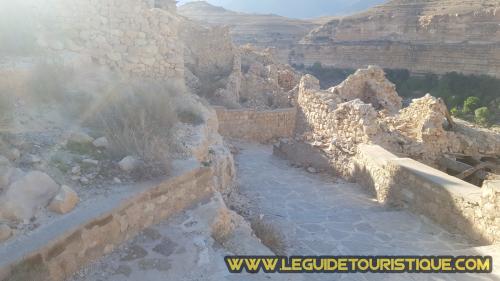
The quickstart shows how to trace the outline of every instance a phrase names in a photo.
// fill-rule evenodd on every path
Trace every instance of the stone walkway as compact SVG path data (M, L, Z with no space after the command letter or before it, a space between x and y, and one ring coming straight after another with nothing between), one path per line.
M244 198L245 216L253 221L252 227L271 249L291 255L402 255L423 254L427 255L457 253L471 246L464 237L450 234L426 219L403 210L387 209L378 205L360 186L323 175L309 173L303 169L290 167L286 161L275 158L270 147L257 145L240 144L241 152L236 156L241 194ZM223 257L231 254L246 255L273 254L259 240L252 236L250 226L234 213L231 220L236 226L229 238L221 243L214 236L214 226L226 208L219 196L147 230L106 257L86 268L74 276L70 281L109 281L222 280L361 280L408 280L412 281L435 280L494 280L492 276L486 275L372 274L302 274L293 275L265 274L252 275L248 274L236 275L227 273Z
M292 168L288 162L272 156L272 147L239 143L241 150L237 157L240 192L250 202L251 216L262 218L266 225L272 225L282 233L287 255L441 255L472 247L463 236L451 234L425 218L411 213L405 210L395 210L382 207L360 186L322 175L312 174L301 168ZM492 276L482 275L456 275L400 274L396 275L378 274L367 274L355 276L345 275L349 280L492 280ZM327 276L315 275L307 280L338 280L337 276Z

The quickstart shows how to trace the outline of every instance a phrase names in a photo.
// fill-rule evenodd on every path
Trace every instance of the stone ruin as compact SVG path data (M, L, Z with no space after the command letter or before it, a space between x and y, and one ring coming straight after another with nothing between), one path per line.
M299 111L297 126L298 138L324 149L327 153L332 154L332 159L343 159L348 162L349 155L355 155L358 144L377 144L398 155L409 157L438 168L438 161L446 155L464 155L478 159L488 157L498 159L500 148L500 135L459 122L455 122L450 119L446 106L442 100L429 95L416 99L407 107L402 109L401 100L392 84L385 77L384 71L378 67L372 66L358 71L341 84L327 90L320 90L319 81L310 75L302 77L297 95L295 99ZM345 172L346 165L339 165L339 171ZM491 173L490 178L497 178Z
M243 107L261 109L285 108L291 106L288 96L288 92L298 84L300 77L290 66L279 63L274 57L271 50L261 50L249 45L238 47L233 44L228 27L208 27L200 26L185 19L180 36L184 43L185 79L188 86L194 93L205 98L212 104L234 109Z

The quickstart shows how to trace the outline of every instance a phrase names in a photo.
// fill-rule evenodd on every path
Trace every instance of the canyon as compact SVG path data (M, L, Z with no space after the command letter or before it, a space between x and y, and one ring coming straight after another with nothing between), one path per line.
M385 68L400 69L407 69L415 73L433 73L442 74L455 71L466 74L485 74L498 77L500 71L498 47L500 37L498 27L499 18L497 1L403 1L395 0L371 9L367 12L332 21L312 31L298 45L290 57L290 63L310 65L317 61L328 66L343 68L357 68L375 64Z
M250 43L263 48L275 48L276 56L283 63L309 66L317 62L329 67L356 69L370 65L375 65L392 69L407 69L414 73L429 73L444 74L453 71L466 74L489 75L497 77L500 75L499 30L499 6L497 1L431 1L409 0L392 0L359 13L348 16L330 17L300 21L276 16L241 14L214 7L204 2L197 2L180 7L180 14L207 24L225 25L230 29L236 44Z

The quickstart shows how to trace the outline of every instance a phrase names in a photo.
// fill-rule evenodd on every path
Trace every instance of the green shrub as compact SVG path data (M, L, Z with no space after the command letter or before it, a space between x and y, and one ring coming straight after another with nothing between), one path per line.
M461 117L462 115L462 114L461 110L456 107L453 107L450 111L451 114L456 117Z
M478 97L473 96L469 96L464 102L463 111L465 113L471 113L478 109L480 105L480 101Z
M488 125L491 119L492 115L490 111L487 107L482 107L475 110L475 121L476 123L484 126Z

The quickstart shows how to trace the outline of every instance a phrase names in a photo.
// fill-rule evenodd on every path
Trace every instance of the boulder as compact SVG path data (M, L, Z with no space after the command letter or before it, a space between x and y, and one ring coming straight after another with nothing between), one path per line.
M123 171L130 172L137 168L139 161L132 156L128 156L124 158L118 163L119 166Z
M26 221L33 217L38 209L47 206L50 201L59 191L60 187L50 176L42 172L33 171L27 174L18 180L12 183L0 197L0 219L3 219L11 221Z
M61 214L65 214L69 212L75 208L79 201L79 198L76 192L69 187L65 185L63 185L60 190L58 194L54 197L49 205L48 209L53 212Z
M93 142L95 140L87 134L83 132L73 132L69 135L68 142L69 142L81 144L88 144Z
M101 137L93 141L93 145L97 148L101 148L105 149L108 148L109 144L109 143L106 137Z
M6 241L8 239L12 236L12 231L10 227L8 225L4 224L0 224L0 242Z

